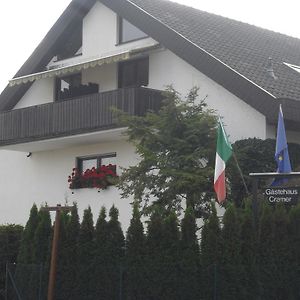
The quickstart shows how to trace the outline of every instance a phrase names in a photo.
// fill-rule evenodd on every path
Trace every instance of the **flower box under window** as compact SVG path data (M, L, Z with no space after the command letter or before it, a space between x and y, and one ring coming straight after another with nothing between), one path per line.
M110 186L116 184L118 177L116 171L116 152L109 153L79 157L76 158L76 168L74 168L72 173L68 179L70 189L75 190L73 189L90 188L105 189Z
M82 172L78 168L74 168L72 173L68 179L70 189L90 188L105 189L112 185L116 185L118 177L116 173L116 165L108 164L110 165L104 165L97 167L98 168L93 167Z

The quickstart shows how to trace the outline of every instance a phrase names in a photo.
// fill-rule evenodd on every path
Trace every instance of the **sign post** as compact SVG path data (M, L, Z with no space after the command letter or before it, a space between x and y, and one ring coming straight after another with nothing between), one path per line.
M53 207L43 207L43 210L51 211L55 211L56 213L54 227L54 232L52 244L51 259L48 288L48 293L47 300L54 300L54 291L56 278L57 256L59 237L60 219L61 211L70 211L74 207L70 206L61 206L59 203L57 206Z

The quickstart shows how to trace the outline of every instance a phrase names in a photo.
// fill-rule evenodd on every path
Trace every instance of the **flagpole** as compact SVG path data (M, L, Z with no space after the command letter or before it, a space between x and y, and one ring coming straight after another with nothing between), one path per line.
M244 176L240 167L236 156L234 151L232 149L232 154L236 164L243 183L243 185L246 191L247 195L250 195L248 188L245 181ZM224 127L224 126L221 119L220 115L218 115L219 119L219 123Z
M240 167L236 156L234 150L233 153L233 157L236 163L237 167L238 170L240 175L245 189L247 194L250 195L248 188L246 184L244 176Z

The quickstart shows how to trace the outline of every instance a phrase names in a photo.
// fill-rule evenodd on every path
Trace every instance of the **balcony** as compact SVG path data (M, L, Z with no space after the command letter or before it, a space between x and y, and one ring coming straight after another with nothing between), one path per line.
M135 115L139 116L143 115L149 110L157 111L160 106L162 98L161 91L144 88L125 88L112 91L84 96L68 100L40 105L3 112L0 113L0 146L7 149L25 151L46 150L48 146L42 148L30 147L26 147L26 145L33 145L38 142L40 145L42 141L56 140L60 140L65 137L82 136L88 134L120 128L120 127L112 110L112 106L131 115Z

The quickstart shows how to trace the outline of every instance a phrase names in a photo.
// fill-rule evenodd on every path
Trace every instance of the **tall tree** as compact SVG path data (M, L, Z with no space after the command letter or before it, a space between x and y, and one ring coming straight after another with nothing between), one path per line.
M221 269L221 232L219 220L217 214L217 213L214 201L211 204L211 211L209 216L207 220L205 220L202 230L201 239L201 254L202 280L203 293L207 299L212 299L217 292L217 290L220 290L219 284L220 282L218 274Z
M221 277L219 281L221 286L220 292L221 296L220 298L225 300L234 299L245 299L243 288L240 279L243 273L241 261L241 254L240 231L240 224L236 209L234 205L229 205L225 213L223 218L222 239L221 249L222 253L221 260L221 265L218 273L220 277Z
M60 228L58 248L57 266L57 270L55 290L55 299L59 300L62 299L68 299L68 292L67 288L69 279L68 276L69 276L68 263L67 265L68 259L68 254L67 231L67 227L70 220L70 216L68 211L62 211L60 214Z
M77 292L74 299L84 299L88 300L91 299L95 299L94 294L94 288L93 284L94 270L93 258L94 250L94 234L93 217L90 206L84 211L82 222L80 228L78 240L78 255L77 288Z
M145 295L146 286L145 281L144 275L146 270L145 261L145 239L144 230L140 215L139 206L136 201L133 206L133 212L129 227L128 228L126 238L126 272L127 298L133 300L140 300L147 299Z
M247 201L246 202L245 208L239 210L239 214L241 221L241 233L240 237L241 245L241 260L243 267L243 273L240 279L243 287L245 298L250 300L254 299L258 299L259 292L258 285L258 267L257 238L257 232L254 223L253 212L251 208L251 202Z
M161 266L161 271L163 278L163 283L162 281L164 291L163 295L163 299L168 300L179 299L179 287L181 283L181 280L179 272L179 261L181 258L180 252L179 235L178 220L176 215L173 210L170 214L165 217L163 224L163 230L162 251L161 255L163 259L163 263Z
M78 265L78 238L80 230L80 225L78 213L78 208L76 203L74 203L72 208L70 217L67 219L66 230L65 243L64 241L65 247L65 257L64 261L65 265L65 269L67 270L67 275L64 281L65 299L75 299L76 288L76 284Z
M41 208L38 213L38 224L35 231L33 242L34 242L33 255L33 262L37 264L45 264L49 260L51 246L50 248L50 240L51 236L52 228L51 220L49 211L44 210Z
M106 211L105 207L102 207L99 214L96 225L95 236L95 250L94 259L95 271L94 278L95 294L100 300L100 298L104 300L109 300L109 292L108 288L109 286L107 276L108 272L110 272L109 266L106 258L110 255L108 247L108 225L106 219Z
M276 295L274 293L274 282L276 274L276 266L274 258L274 252L273 229L273 217L272 208L267 204L263 202L261 209L261 213L259 225L258 248L259 279L259 294L261 298L267 300L276 299Z
M148 228L146 242L146 269L145 276L147 288L146 293L148 295L148 299L163 299L164 292L163 279L163 275L161 272L161 268L164 259L162 254L163 252L163 244L162 242L164 237L163 232L163 219L161 209L157 206L150 216L150 220L148 224Z
M130 142L134 144L137 152L141 158L140 162L135 166L130 167L122 173L119 185L123 192L123 197L133 194L142 203L144 208L152 208L157 204L169 210L181 208L182 199L185 198L189 206L196 207L199 212L207 211L208 201L211 197L212 186L211 179L213 175L213 167L215 151L216 117L211 110L207 109L204 100L197 100L197 88L192 89L184 100L181 100L179 95L171 86L165 93L161 109L157 112L149 112L146 116L140 117L134 116L126 117L124 123L128 128L127 133ZM157 201L149 201L150 197L154 197Z
M33 263L37 265L32 267L37 271L31 272L32 276L35 272L37 274L33 277L30 285L32 290L34 286L38 290L40 283L41 275L43 280L42 283L42 294L46 295L48 284L48 278L49 268L51 253L51 247L52 227L50 215L49 211L44 210L40 207L38 214L38 225L36 228L33 243L34 241L33 258ZM43 270L43 275L42 277L41 270Z
M199 264L200 260L199 255L199 246L197 238L197 228L195 216L192 207L187 207L185 211L184 217L181 222L181 229L180 252L179 264L180 268L180 280L179 291L180 299L185 300L200 299L200 281L199 274L200 268Z
M33 243L36 227L37 229L38 223L38 210L36 204L33 204L33 205L30 211L30 215L25 227L23 234L21 243L20 247L20 251L17 259L18 263L32 263L33 261Z
M290 261L291 265L291 270L290 270L293 295L294 299L300 299L300 250L299 252L300 246L300 203L296 206L291 208L289 215L290 224L289 227L289 243L291 255Z
M125 241L124 237L118 217L119 213L118 209L114 206L112 206L109 212L109 216L110 218L107 225L108 231L108 237L107 248L109 255L106 259L109 265L110 269L107 274L108 281L108 293L109 291L108 299L112 300L116 300L120 298L120 293L122 294L124 293L123 278L123 265L125 245Z
M273 257L276 268L276 272L274 273L273 290L275 294L273 299L292 299L292 290L291 286L293 278L291 277L292 273L291 271L294 265L291 261L291 257L292 255L291 250L293 246L289 244L289 240L290 234L288 230L289 226L289 221L287 213L285 206L281 202L281 204L277 206L274 212L273 223L273 232L272 237L274 245L274 257Z
M31 208L29 219L26 224L21 245L20 252L18 256L18 263L15 275L15 283L19 292L26 299L36 299L42 292L40 289L41 285L41 278L43 278L42 287L43 287L43 294L45 294L47 289L47 264L49 261L50 239L52 230L49 212L40 209L39 212L35 204Z
M37 250L34 248L37 246L36 241L36 234L37 228L42 229L39 225L40 218L37 207L34 203L30 211L30 215L25 227L23 234L20 250L17 260L18 263L16 269L15 276L14 280L18 290L21 294L27 297L27 299L33 299L38 296L39 280L41 272L41 269L39 265L36 265L37 260L36 258ZM44 248L44 246L41 247Z

